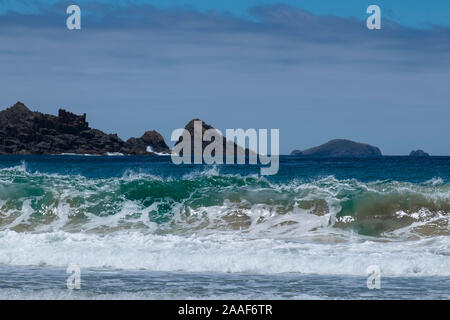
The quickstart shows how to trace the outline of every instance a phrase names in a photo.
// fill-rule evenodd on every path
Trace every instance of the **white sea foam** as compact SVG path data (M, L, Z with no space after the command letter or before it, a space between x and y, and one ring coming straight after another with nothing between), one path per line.
M70 153L60 153L62 154L57 154L54 156L76 156L85 157L98 156L102 156L102 154L86 154Z
M169 156L172 154L166 153L162 153L153 151L152 147L151 146L147 146L146 150L147 152L151 152L157 155L162 156Z
M450 276L450 238L445 236L411 241L397 241L387 242L364 239L360 237L342 243L324 243L267 239L253 239L238 234L182 237L171 235L160 236L144 234L136 232L124 232L102 236L82 233L67 233L62 231L37 234L21 233L8 230L0 232L0 263L7 265L44 265L64 267L73 262L83 268L93 268L142 269L154 271L217 272L234 272L260 274L292 273L342 275L366 275L366 270L369 265L379 265L384 276Z
M431 179L426 181L426 182L423 183L426 185L431 185L435 186L444 184L444 180L440 177L435 177Z
M348 230L333 227L335 216L340 211L342 202L352 196L368 192L380 195L398 194L419 195L444 202L450 199L448 184L438 183L411 184L406 182L384 181L365 183L353 179L339 180L332 176L312 181L271 182L258 176L225 175L215 166L177 178L149 174L144 172L126 171L122 177L103 179L28 172L24 161L21 165L0 170L0 195L8 195L0 200L2 224L0 230L0 265L46 265L63 267L73 262L83 267L104 267L158 271L213 272L238 272L264 274L285 273L365 275L367 266L375 264L380 266L383 274L389 276L450 276L450 237L438 232L428 236L411 237L416 227L428 227L431 222L443 229L448 228L450 215L446 211L420 209L415 212L399 209L392 218L412 217L415 222L388 235L384 234L378 237L366 237ZM311 209L300 209L299 202L318 199L325 201L328 210L321 217L311 213ZM39 184L39 193L20 193L22 185L10 185L14 179L30 189ZM187 185L192 189L173 200L171 192ZM33 222L36 226L32 232L14 232L24 226L28 228ZM339 222L355 223L355 217L343 216ZM156 223L149 218L164 215L169 219ZM158 188L153 194L148 191L156 182ZM137 198L129 195L134 192L138 194ZM35 209L40 200L43 206ZM193 183L196 179L201 183L197 186ZM32 218L42 216L42 220Z
M93 300L178 300L182 299L189 300L201 300L205 299L212 300L254 300L263 298L268 300L287 299L283 296L265 293L263 294L259 293L247 294L243 292L238 293L220 294L210 294L204 295L198 294L194 294L190 292L183 292L182 297L179 292L173 293L150 290L146 290L135 292L128 292L124 291L117 293L95 293L84 290L50 289L31 290L9 289L0 289L0 300L87 300L85 299ZM288 298L295 300L311 300L326 299L327 297L299 293Z
M124 154L119 152L109 152L108 151L107 156L124 156Z

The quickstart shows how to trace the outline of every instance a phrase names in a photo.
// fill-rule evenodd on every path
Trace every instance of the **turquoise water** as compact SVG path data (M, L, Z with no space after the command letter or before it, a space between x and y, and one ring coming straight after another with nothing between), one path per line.
M244 165L200 166L175 166L168 156L68 156L0 156L0 297L33 298L252 298L256 299L273 298L299 299L306 298L415 298L448 299L450 271L450 157L411 158L407 157L385 157L377 159L303 159L287 156L281 156L279 173L274 176L259 176L259 166ZM65 268L71 263L79 266L82 273L82 290L67 290ZM382 290L367 290L367 268L371 264L381 268Z

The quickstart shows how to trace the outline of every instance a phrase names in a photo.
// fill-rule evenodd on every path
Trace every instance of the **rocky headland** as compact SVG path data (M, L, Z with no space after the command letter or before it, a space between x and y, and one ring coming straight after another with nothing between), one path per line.
M0 112L0 154L60 154L64 153L85 154L100 154L117 153L137 155L160 153L171 153L169 148L160 134L155 131L147 131L139 138L131 138L124 142L115 134L107 134L99 130L91 128L86 120L86 114L77 115L60 108L57 116L32 111L21 102L17 102L14 106Z

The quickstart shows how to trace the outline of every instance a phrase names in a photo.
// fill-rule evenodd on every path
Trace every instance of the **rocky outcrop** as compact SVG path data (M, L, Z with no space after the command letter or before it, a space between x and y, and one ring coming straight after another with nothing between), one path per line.
M383 156L379 148L370 145L342 139L336 139L328 142L319 146L302 151L298 150L291 151L291 155L309 157L329 157L333 158L340 157L359 157L357 158L366 157L376 157Z
M430 155L422 150L418 149L420 150L416 150L410 151L412 152L408 155L411 157L429 157Z
M191 136L191 155L195 154L194 153L194 146L195 122L201 122L201 132L196 132L202 137L206 130L216 130L215 128L199 119L193 119L185 126L185 130L189 132ZM247 156L250 155L254 155L256 154L248 149L245 149L239 146L235 143L231 141L226 140L224 136L220 135L223 145L223 151L225 156L228 151L233 150L233 155L237 155L239 151ZM201 153L212 141L205 141L204 142L202 138L202 148ZM175 144L174 148L180 143L182 142L182 135ZM180 151L180 155L184 154ZM215 156L214 152L212 155Z
M156 131L149 131L140 138L125 142L115 134L107 134L99 130L91 128L86 120L86 114L79 115L60 109L57 116L30 111L23 103L18 102L13 106L0 112L0 154L59 154L63 153L90 154L122 153L127 154L153 154L147 151L148 145L155 150L169 150L161 136Z
M153 130L154 131L148 131L143 134L140 138L131 138L127 140L122 150L126 153L147 152L170 154L170 150L163 138L159 133Z

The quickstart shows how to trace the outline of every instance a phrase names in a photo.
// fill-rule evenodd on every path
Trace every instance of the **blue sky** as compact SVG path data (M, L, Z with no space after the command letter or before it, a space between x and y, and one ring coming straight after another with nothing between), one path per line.
M449 1L291 1L282 4L272 1L150 1L99 1L3 1L0 5L0 108L5 108L20 100L34 110L55 114L60 106L78 113L86 112L91 125L107 132L115 132L125 139L131 136L140 136L146 130L154 129L162 133L168 143L172 130L183 126L193 118L200 118L218 128L280 128L281 153L314 146L335 138L346 138L376 145L386 154L407 154L413 149L422 148L433 154L450 154L448 140L450 57ZM82 10L82 31L68 31L65 26L65 8L72 3L78 3ZM382 10L382 30L370 31L365 27L365 10L368 4L378 4Z
M81 5L88 5L96 2L116 8L123 8L133 6L142 7L146 5L151 5L161 8L169 9L178 8L191 8L201 12L216 11L223 13L228 13L241 18L250 19L255 19L249 12L252 7L264 5L273 5L282 3L305 10L318 15L333 15L343 17L355 17L361 19L366 19L365 9L371 4L379 5L382 9L385 17L402 25L417 28L428 28L432 25L450 26L450 0L435 0L431 1L419 0L344 0L340 1L332 0L292 0L288 1L276 0L119 0L115 1L107 0L85 0L71 1L49 0L1 0L0 5L0 14L11 12L30 14L42 13L54 5L60 3L72 3Z

